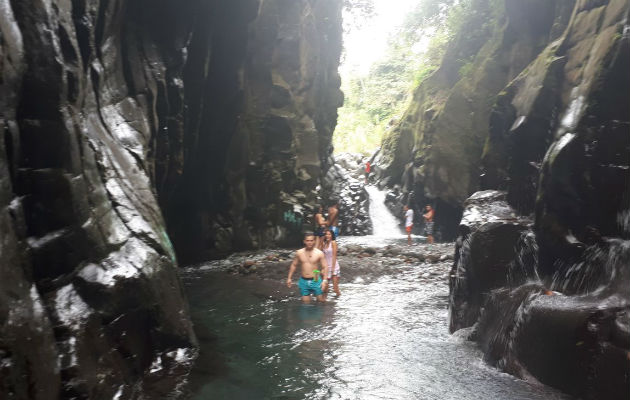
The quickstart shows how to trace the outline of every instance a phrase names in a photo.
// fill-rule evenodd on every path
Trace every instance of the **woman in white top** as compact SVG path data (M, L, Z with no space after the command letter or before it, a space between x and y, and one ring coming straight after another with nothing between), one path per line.
M406 204L403 209L405 213L405 229L407 233L408 245L411 245L411 233L413 228L414 210L410 209Z
M328 266L328 279L333 281L333 289L336 295L340 297L339 283L340 267L337 258L337 251L338 249L334 232L330 229L325 231L323 240L320 246L320 248L324 253Z

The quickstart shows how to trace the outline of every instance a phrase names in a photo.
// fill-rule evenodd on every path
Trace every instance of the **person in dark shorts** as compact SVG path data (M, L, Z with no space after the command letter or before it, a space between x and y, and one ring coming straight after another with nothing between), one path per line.
M319 248L326 230L327 230L328 224L323 214L323 208L320 204L317 208L317 211L314 217L315 226L316 226L314 234L315 236L315 248Z
M432 244L434 241L433 235L434 229L434 210L430 205L426 205L425 208L426 213L422 215L425 221L425 233L427 237L427 243Z

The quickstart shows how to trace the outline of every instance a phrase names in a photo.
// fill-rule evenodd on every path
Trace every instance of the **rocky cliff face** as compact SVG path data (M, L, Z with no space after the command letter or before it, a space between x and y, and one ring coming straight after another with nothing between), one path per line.
M626 283L630 274L628 221L630 177L630 30L628 23L630 4L626 1L576 1L561 35L546 46L530 64L498 94L489 116L489 133L481 162L484 172L481 183L484 188L505 190L476 193L468 199L459 231L456 262L451 273L450 321L452 331L477 324L473 336L481 345L488 361L517 375L530 376L582 398L628 399L630 343L630 288ZM566 4L558 3L558 10L566 10Z
M418 86L413 95L413 99L405 114L385 140L377 163L388 186L398 186L403 192L402 203L408 203L418 210L423 209L425 204L432 204L436 212L436 227L446 241L454 239L463 204L467 197L480 188L479 176L484 143L489 134L493 106L498 94L536 58L549 42L557 39L566 25L571 9L567 1L471 0L470 14L463 23L459 33L449 44L440 68Z
M300 230L303 219L298 206L311 198L323 166L341 98L336 70L340 49L340 6L338 1L219 1L197 0L183 3L170 0L16 1L0 0L0 113L0 374L2 398L164 398L178 396L195 353L195 340L176 270L177 263L171 238L183 260L197 259L231 249L281 242L292 229Z
M338 109L343 100L337 68L341 51L341 3L337 1L241 1L226 2L223 7L209 6L198 20L193 31L184 77L185 93L184 133L181 140L180 165L169 165L171 175L158 186L169 228L179 255L186 261L204 259L236 249L259 247L274 244L296 244L307 218L312 215L317 196L315 190L325 169Z

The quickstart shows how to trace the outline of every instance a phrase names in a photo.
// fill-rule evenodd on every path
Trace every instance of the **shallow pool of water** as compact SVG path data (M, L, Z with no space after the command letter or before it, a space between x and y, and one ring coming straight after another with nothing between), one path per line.
M421 266L404 265L376 279L363 280L359 276L352 282L341 282L342 297L323 304L302 305L297 298L284 299L260 294L266 291L252 290L252 283L243 286L241 277L228 275L221 272L196 268L186 270L183 278L191 305L191 311L201 346L201 354L192 377L192 399L506 399L568 399L547 387L534 386L487 366L476 346L457 335L449 335L447 327L448 287L444 278L425 283L418 279ZM260 285L276 285L274 281L260 281Z

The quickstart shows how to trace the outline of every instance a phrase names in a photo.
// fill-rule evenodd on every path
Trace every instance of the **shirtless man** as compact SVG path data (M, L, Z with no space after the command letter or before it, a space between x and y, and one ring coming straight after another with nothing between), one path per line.
M339 216L338 205L338 201L333 201L331 205L329 206L328 211L328 222L334 234L335 238L339 236L338 218Z
M318 248L320 247L320 243L323 241L323 237L328 226L329 222L324 218L323 213L323 208L320 204L317 208L317 211L314 218L316 227L315 234L315 247Z
M425 208L426 213L422 215L425 220L425 233L427 236L427 243L432 244L434 241L433 234L434 222L433 220L434 216L434 212L433 208L429 205L426 205Z
M327 287L328 266L323 252L315 247L315 237L313 233L307 232L304 236L304 243L305 247L297 251L289 269L287 281L287 287L292 287L292 277L299 263L301 270L301 276L297 283L304 303L310 303L310 295L314 294L319 302L325 302L325 298L323 292ZM317 266L321 264L321 271L317 270Z

